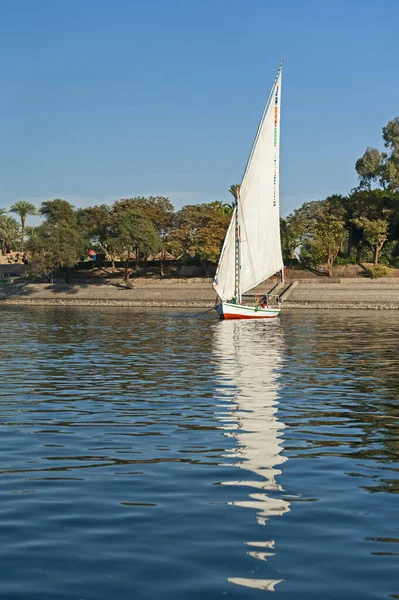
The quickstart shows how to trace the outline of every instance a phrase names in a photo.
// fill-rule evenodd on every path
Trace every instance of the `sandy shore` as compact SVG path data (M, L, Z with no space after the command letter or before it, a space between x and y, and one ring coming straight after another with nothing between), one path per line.
M0 305L38 305L85 306L164 307L199 308L206 309L214 306L216 297L210 279L194 278L190 279L139 279L134 281L132 289L128 289L120 283L67 285L59 283L55 284L24 284L0 288ZM370 280L348 279L330 281L323 279L317 282L313 279L300 281L289 288L282 297L282 310L339 309L380 309L399 310L399 279ZM260 294L265 293L274 286L269 282L257 287L255 291Z

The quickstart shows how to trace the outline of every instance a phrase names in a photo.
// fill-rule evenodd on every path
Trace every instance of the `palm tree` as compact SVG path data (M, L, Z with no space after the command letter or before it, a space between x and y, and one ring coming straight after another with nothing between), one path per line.
M19 215L21 220L21 252L25 251L24 250L24 243L25 225L26 217L29 215L34 215L38 214L36 209L34 205L27 201L21 200L12 205L9 212L15 213Z
M9 253L13 247L15 247L19 240L19 226L17 222L13 217L2 215L0 215L0 248L4 254Z
M240 189L240 184L234 184L230 186L229 191L237 201L238 197Z
M224 203L220 201L214 201L210 203L213 208L215 211L223 214L228 216L232 216L231 215L233 211L233 207L230 204Z
M37 227L31 226L26 226L25 229L25 235L27 236L28 240L29 241L33 239L36 239L37 235L37 231L36 233Z

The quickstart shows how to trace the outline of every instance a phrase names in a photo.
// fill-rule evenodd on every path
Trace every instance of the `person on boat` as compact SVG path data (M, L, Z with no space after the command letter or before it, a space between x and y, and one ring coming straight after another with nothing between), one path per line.
M261 308L267 308L268 306L267 297L265 294L260 300L259 304Z

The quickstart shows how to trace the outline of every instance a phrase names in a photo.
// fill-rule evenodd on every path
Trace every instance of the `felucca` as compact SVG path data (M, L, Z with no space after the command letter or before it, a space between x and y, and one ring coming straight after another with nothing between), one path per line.
M266 297L263 301L251 306L243 304L242 295L279 271L283 272L283 263L280 238L279 193L280 116L282 73L281 63L268 98L255 138L236 200L231 222L225 238L213 284L218 296L219 302L214 308L222 319L276 318L280 311L279 298L274 305L271 298Z

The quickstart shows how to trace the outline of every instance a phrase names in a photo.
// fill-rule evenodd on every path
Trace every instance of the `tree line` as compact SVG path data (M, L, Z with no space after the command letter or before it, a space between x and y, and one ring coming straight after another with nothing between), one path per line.
M59 267L71 268L92 249L107 256L114 270L116 259L125 263L124 277L127 284L134 265L159 252L161 257L168 251L176 257L185 253L196 254L206 266L217 262L233 210L232 205L218 201L205 204L187 205L176 211L167 197L157 196L128 198L115 201L112 206L102 205L76 209L67 201L60 199L42 202L39 208L26 201L16 202L8 211L0 210L0 248L4 254L17 249L27 253L29 270L35 274L44 275ZM321 200L305 203L281 221L281 240L285 263L316 267L327 264L328 274L332 276L334 263L373 264L367 268L371 276L385 275L387 266L399 266L399 117L390 121L382 130L385 152L369 147L355 165L360 184L346 196L336 194ZM39 213L43 221L38 227L26 226L26 218ZM239 191L239 185L232 185L229 191L236 198ZM12 214L19 216L19 221Z
M160 253L160 265L163 272L166 251L176 256L186 253L199 256L205 266L217 261L224 237L231 218L232 206L218 201L205 204L188 205L177 211L167 197L139 197L117 200L110 206L105 204L76 209L67 201L60 199L42 202L38 210L29 202L19 201L8 210L19 215L20 223L4 210L0 215L0 247L3 253L18 249L26 254L29 272L38 275L48 275L56 268L73 268L76 263L86 257L89 249L101 254L105 254L114 270L116 261L124 263L124 278L128 286L132 270L151 255ZM42 223L36 227L26 226L26 217L37 214L43 218Z
M333 275L333 262L360 264L374 263L366 269L372 277L385 275L389 266L399 267L399 118L394 118L381 130L386 151L382 152L374 148L369 147L355 165L359 180L359 185L347 195L332 195L323 200L305 203L286 218L281 220L281 236L284 259L286 263L298 263L316 267L321 264L327 264L329 277Z

